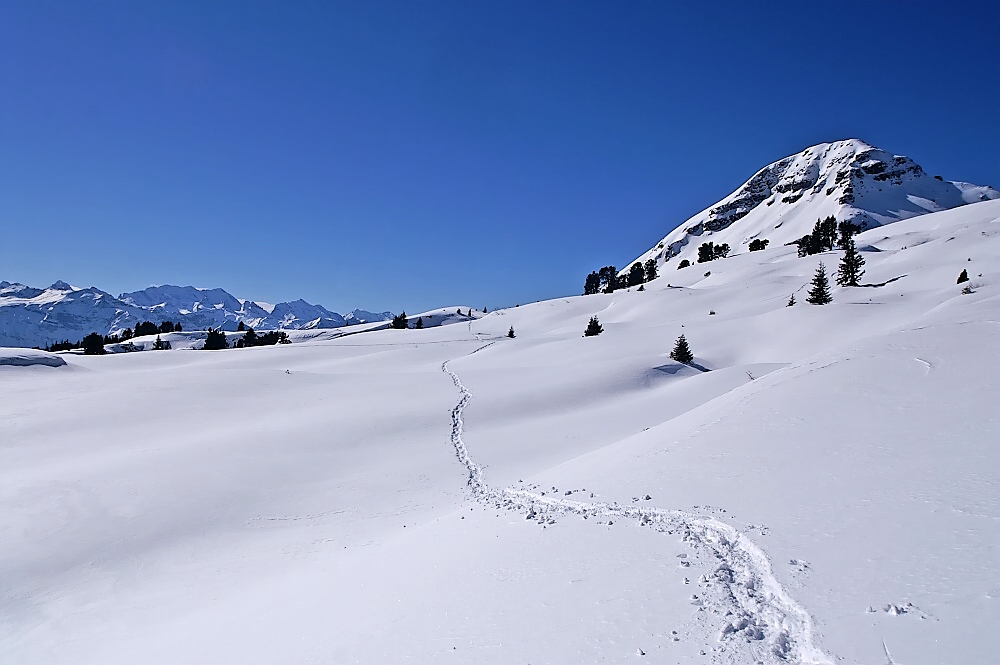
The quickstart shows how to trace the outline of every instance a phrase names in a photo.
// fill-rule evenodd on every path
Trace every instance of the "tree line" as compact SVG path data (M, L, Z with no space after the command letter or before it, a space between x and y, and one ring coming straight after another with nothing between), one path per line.
M166 321L156 324L148 321L144 321L136 324L135 328L125 328L121 333L105 335L95 332L90 333L77 343L65 340L52 343L40 349L51 352L64 351L83 348L85 355L100 355L104 353L103 346L110 344L115 344L127 341L136 337L182 331L182 324ZM169 348L169 342L161 342L158 337L159 344ZM156 343L153 348L157 348Z
M618 273L616 266L606 266L597 271L592 271L585 279L584 295L590 295L600 293L611 293L618 289L641 285L658 278L658 267L655 259L649 259L644 263L635 262L627 272Z

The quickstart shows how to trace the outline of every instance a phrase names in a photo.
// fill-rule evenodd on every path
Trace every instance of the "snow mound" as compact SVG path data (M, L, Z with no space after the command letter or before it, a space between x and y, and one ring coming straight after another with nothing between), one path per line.
M25 367L34 366L58 367L67 365L65 359L55 354L39 350L16 348L0 348L0 366Z

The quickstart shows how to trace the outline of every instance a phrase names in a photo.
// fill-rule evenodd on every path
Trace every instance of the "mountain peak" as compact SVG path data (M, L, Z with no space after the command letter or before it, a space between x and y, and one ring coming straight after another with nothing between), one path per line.
M52 290L65 291L71 291L75 289L72 286L66 282L61 280L57 280L57 281L50 285L48 288Z
M829 143L820 143L765 166L729 196L685 221L636 261L643 262L651 258L663 263L677 257L696 262L698 245L707 241L729 245L733 253L744 251L753 239L767 239L772 245L792 242L810 232L816 220L832 216L839 221L849 220L865 229L924 214L1000 197L1000 193L991 187L946 181L938 176L931 177L911 158L884 151L856 137Z

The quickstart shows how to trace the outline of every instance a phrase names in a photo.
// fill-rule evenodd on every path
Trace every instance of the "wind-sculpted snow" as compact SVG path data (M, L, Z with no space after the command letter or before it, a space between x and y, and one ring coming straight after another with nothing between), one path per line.
M660 531L680 535L686 543L709 550L719 561L710 577L725 589L722 599L729 606L724 613L730 619L720 630L720 641L740 637L752 643L764 643L767 647L764 653L757 652L757 657L773 663L800 663L804 665L832 665L833 660L815 644L812 617L787 592L774 575L769 558L754 542L731 526L712 518L675 510L597 502L591 503L541 495L524 489L491 487L483 480L483 468L472 459L463 438L465 409L473 395L446 361L441 369L450 376L462 396L451 412L452 420L450 439L457 457L468 472L467 484L474 499L495 508L526 513L526 519L545 521L555 516L576 515L584 519L607 518L633 521ZM475 353L495 343L495 341L476 349Z

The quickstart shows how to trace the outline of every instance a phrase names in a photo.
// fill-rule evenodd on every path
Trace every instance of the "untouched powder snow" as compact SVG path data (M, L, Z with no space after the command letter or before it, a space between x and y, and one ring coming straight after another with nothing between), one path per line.
M708 663L987 664L995 660L990 631L1000 623L997 540L1000 535L1000 424L994 412L1000 383L1000 201L987 201L908 219L862 233L866 287L834 289L830 306L806 305L804 292L819 261L835 269L839 251L798 259L793 248L777 246L716 261L706 270L667 271L644 289L544 301L423 330L387 330L384 323L294 332L291 345L211 352L133 353L94 357L59 354L66 368L0 366L0 663L550 663L615 662ZM672 343L683 332L700 369L669 360ZM594 314L606 331L595 338L581 335ZM955 284L964 268L971 282Z

